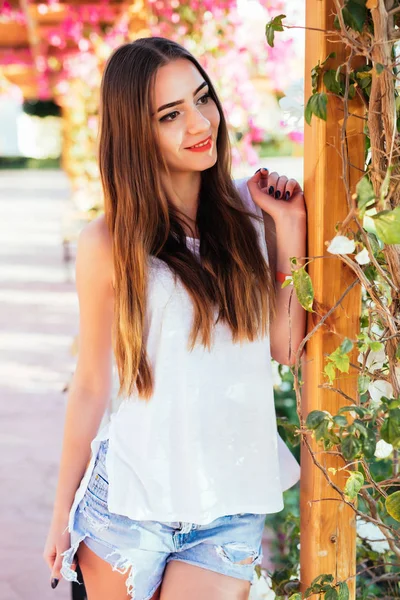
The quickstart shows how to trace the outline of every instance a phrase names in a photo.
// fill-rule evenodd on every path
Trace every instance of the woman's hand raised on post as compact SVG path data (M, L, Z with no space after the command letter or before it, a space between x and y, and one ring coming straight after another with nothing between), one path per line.
M276 172L269 173L267 169L261 168L247 181L247 185L253 200L262 210L270 215L277 225L281 221L301 219L306 219L306 207L304 199L304 195L299 183L294 179L289 179L285 176L281 176Z

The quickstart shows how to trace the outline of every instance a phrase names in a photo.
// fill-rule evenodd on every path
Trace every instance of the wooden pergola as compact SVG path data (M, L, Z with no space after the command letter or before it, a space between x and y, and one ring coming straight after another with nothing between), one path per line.
M69 21L76 18L80 29L88 28L105 33L116 28L122 20L129 20L129 31L137 36L148 33L147 24L147 12L144 0L129 2L125 0L112 0L107 3L89 0L72 0L56 2L45 2L38 0L11 0L10 5L16 12L15 20L2 21L0 16L0 67L7 80L21 88L24 99L54 98L56 84L62 78L64 63L68 58L79 55L84 49L74 37L73 30L66 40L65 31Z
M92 24L93 16L90 9L97 5L89 0L52 3L19 1L13 0L12 5L23 10L26 22L0 23L0 68L9 80L20 87L25 99L44 97L54 98L54 88L62 73L65 57L80 54L80 46L69 39L64 46L62 37L63 25L71 12L79 9L83 26ZM336 581L348 580L351 598L355 598L355 550L356 544L355 515L328 483L322 470L315 465L307 448L303 444L301 452L302 471L301 486L301 590L305 589L316 576L322 573L334 574ZM343 184L340 152L342 119L341 104L333 100L329 102L328 122L313 118L311 126L305 127L304 170L304 188L308 212L308 256L326 256L325 242L333 238L335 224L345 218L347 211ZM333 351L345 336L354 339L359 327L360 304L360 291L357 287L344 298L334 318L334 330L324 326L308 341L303 364L303 416L316 409L329 411L335 415L344 400L342 396L324 388L323 366L325 354ZM333 42L324 32L333 29L334 0L305 0L307 32L306 36L305 99L311 95L311 68L335 50L337 57L332 63L333 69L345 60L346 49L342 44ZM336 303L352 280L352 275L340 260L329 261L329 271L324 260L315 260L310 265L309 272L313 281L316 300L328 309ZM104 29L118 26L118 22L128 16L133 35L147 35L147 11L144 2L140 0L131 3L120 0L114 0L103 5L104 13L98 12L97 25ZM350 118L347 133L350 138L351 166L349 176L353 187L359 178L364 159L364 138L362 130L363 119ZM326 470L330 468L339 469L344 465L335 453L324 452L310 437L311 445ZM336 384L347 396L356 397L356 373L350 375ZM342 470L335 475L329 474L338 487L343 488L346 476ZM315 325L310 318L309 330ZM50 69L52 63L60 68ZM62 106L62 97L56 99Z

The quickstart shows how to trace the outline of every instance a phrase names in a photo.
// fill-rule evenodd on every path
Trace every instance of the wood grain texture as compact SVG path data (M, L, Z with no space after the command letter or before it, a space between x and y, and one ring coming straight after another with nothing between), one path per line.
M308 256L328 256L311 262L308 269L314 285L315 297L325 312L332 307L355 278L350 269L337 258L327 252L325 243L335 236L335 225L347 216L348 208L343 182L340 150L343 107L342 101L330 94L328 101L328 122L312 117L311 126L305 125L304 187L308 216ZM355 556L356 550L355 513L341 501L340 497L328 483L322 471L315 465L304 442L301 449L301 578L303 592L315 577L323 573L333 574L338 582L353 576L348 582L351 598L355 598ZM325 361L324 355L333 351L346 336L354 340L359 328L359 318L361 305L360 288L357 284L333 314L328 326L323 325L308 343L303 359L302 412L304 419L311 410L326 410L335 415L340 406L350 404L341 394L319 387L326 382L323 372ZM305 103L311 95L311 70L319 61L323 62L330 52L335 51L338 57L329 61L328 68L335 68L345 60L348 51L335 35L306 30ZM348 172L352 192L360 176L364 161L363 119L351 117L348 122L347 133L352 167ZM334 0L306 0L306 27L333 30ZM342 374L333 385L357 401L357 370L350 367L349 374ZM310 435L308 439L319 462L326 467L340 468L345 464L339 457L325 452ZM348 474L343 472L335 476L330 473L333 481L342 489ZM360 116L364 113L361 105L352 100L351 109ZM315 324L309 314L308 332ZM357 363L357 352L352 353L351 362Z

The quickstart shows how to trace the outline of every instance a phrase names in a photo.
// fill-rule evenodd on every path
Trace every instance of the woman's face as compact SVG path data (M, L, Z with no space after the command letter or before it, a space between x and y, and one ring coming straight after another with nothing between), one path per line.
M220 118L216 104L208 95L208 86L194 64L186 59L178 59L160 68L156 75L153 100L153 120L158 136L161 151L171 172L203 171L213 166L217 159L216 143ZM211 138L208 144L199 151L188 149L206 140ZM166 103L170 106L162 108Z

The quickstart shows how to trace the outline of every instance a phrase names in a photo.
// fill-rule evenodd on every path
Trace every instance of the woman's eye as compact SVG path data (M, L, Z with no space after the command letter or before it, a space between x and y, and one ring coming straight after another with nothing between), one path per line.
M175 120L174 114L175 115L179 115L179 111L173 111L160 119L160 122L169 121L169 122ZM201 103L203 104L207 104L210 97L210 93L205 94L199 98L198 102L204 100L206 101Z
M180 113L177 111L173 111L173 112L166 115L160 119L160 123L161 122L169 120L175 120L173 119L169 119L169 117L173 117L171 116L176 115Z
M210 95L211 94L207 93L205 94L199 98L199 101L205 99L207 100L207 102L205 102L205 105L208 101L209 97L210 99Z

